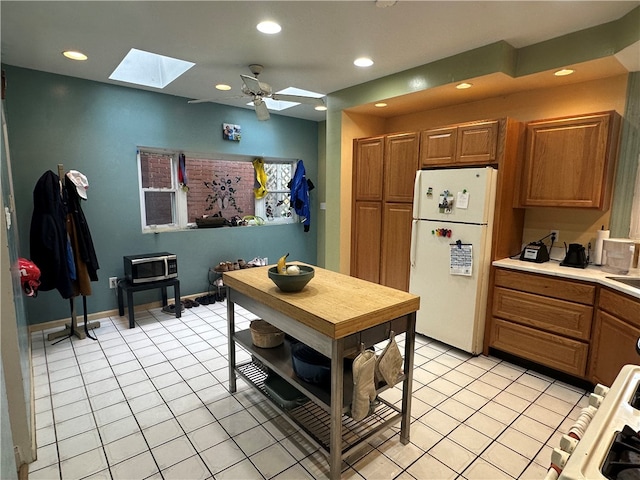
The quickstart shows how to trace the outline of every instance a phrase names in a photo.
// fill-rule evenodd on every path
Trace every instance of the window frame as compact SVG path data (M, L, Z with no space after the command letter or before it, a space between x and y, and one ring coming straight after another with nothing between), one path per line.
M238 155L221 155L183 152L175 150L149 147L138 147L137 154L138 186L141 224L142 233L154 233L186 230L197 228L195 222L188 222L187 197L187 192L181 188L178 182L178 157L181 152L188 157L206 160L245 162L251 163L258 156ZM168 156L171 162L171 188L142 188L142 175L141 152ZM147 225L146 218L145 192L149 191L169 192L173 193L172 202L172 210L174 223L159 225ZM294 209L291 208L291 217L279 217L269 221L266 216L266 197L257 200L254 195L255 216L264 219L264 225L285 225L300 222L299 218ZM291 164L292 174L292 180L295 173L298 160L289 158L261 157L265 163L284 163ZM290 189L286 191L278 190L277 193L290 194Z

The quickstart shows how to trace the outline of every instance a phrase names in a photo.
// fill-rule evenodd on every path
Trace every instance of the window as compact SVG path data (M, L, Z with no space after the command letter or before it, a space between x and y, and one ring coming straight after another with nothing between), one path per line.
M185 155L184 162L187 184L179 184L180 153L141 148L138 155L142 228L144 232L163 230L173 230L194 227L197 219L206 216L224 217L229 220L235 217L258 216L265 220L266 224L292 223L298 221L295 213L290 207L290 190L289 185L295 170L296 160L274 159L265 160L264 166L267 177L267 195L261 199L256 199L254 193L255 173L251 157L239 157L231 159L215 159L200 155Z
M178 222L176 218L177 211L176 206L176 182L174 173L176 170L172 155L160 154L148 152L138 152L138 158L142 223L144 227L151 228L176 226Z
M295 167L295 163L265 163L265 172L267 176L267 183L266 187L268 192L263 199L257 201L256 204L257 215L269 221L277 223L291 223L286 221L291 218L295 214L290 207L290 190L289 185L292 178Z

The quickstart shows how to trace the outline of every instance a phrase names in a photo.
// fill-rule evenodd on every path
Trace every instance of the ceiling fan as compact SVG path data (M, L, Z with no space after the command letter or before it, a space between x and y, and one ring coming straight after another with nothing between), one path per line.
M262 71L264 67L258 64L252 64L248 66L253 76L240 74L243 83L242 92L247 96L252 97L257 117L261 121L268 120L270 116L265 99L271 99L275 101L283 101L292 102L317 106L324 106L324 102L322 98L312 97L297 95L274 93L270 85L260 81L257 78ZM191 100L187 103L200 103L214 101L214 99L205 99L201 100Z

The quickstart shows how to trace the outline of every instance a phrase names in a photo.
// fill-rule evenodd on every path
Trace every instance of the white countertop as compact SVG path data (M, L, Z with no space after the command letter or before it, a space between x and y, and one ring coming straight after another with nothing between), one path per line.
M606 277L617 277L640 278L640 273L639 269L634 269L630 271L628 275L619 275L603 271L600 267L590 265L585 269L561 266L558 261L551 260L547 262L538 264L538 263L523 261L516 259L505 258L493 262L493 266L515 270L552 276L595 283L608 287L612 289L631 296L640 299L640 289L612 280Z

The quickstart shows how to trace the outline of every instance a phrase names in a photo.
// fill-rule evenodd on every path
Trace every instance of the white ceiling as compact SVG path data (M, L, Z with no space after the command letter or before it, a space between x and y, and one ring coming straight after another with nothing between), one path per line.
M1 27L1 60L6 64L108 83L130 86L107 78L129 50L135 48L195 62L195 66L164 89L142 88L191 99L215 98L218 103L246 107L246 99L232 98L240 94L240 74L249 74L248 65L256 62L266 66L260 78L278 90L291 86L326 94L502 40L518 48L618 19L638 5L640 1L448 1L399 1L393 7L381 8L372 0L350 1L104 1L2 1L0 5ZM300 118L322 120L325 115L304 104L280 113ZM269 36L259 33L254 26L266 18L282 24L281 34ZM62 50L79 49L90 57L84 62L70 61L61 55ZM365 69L353 66L353 60L360 56L371 56L375 66ZM214 90L215 83L229 83L233 88L229 93ZM636 48L631 54L632 59L638 56Z

